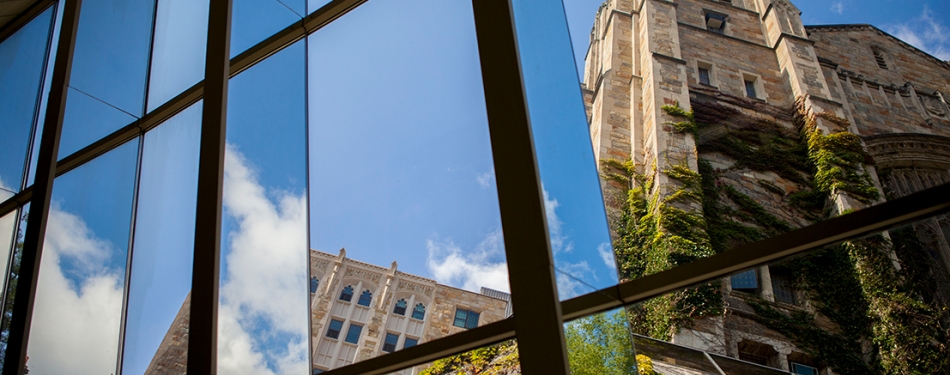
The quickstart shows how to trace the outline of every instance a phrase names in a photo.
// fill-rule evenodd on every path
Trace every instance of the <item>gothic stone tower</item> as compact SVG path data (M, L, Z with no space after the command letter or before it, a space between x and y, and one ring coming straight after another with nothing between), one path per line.
M803 26L798 8L786 0L608 0L599 8L591 33L583 84L595 156L605 177L613 173L610 161L631 163L635 177L626 184L606 177L602 182L613 227L618 229L629 189L640 187L646 202L667 202L679 212L742 224L769 236L807 225L823 217L834 216L950 181L950 109L946 103L950 87L950 65L868 25ZM819 316L803 292L794 290L786 270L765 266L744 275L751 278L744 290L732 290L735 281L721 283L725 312L676 329L669 338L676 343L788 370L792 363L806 364L830 375L833 367L811 358L789 338L758 323L744 291L787 312L802 311ZM809 167L766 157L794 158L816 150L786 145L807 139L807 134L836 135L851 142L863 159L855 162L853 179L822 188ZM947 278L950 267L950 219L938 217L915 225L915 234L931 256L930 272L942 288L931 298L945 306L950 297ZM684 170L700 175L726 197L713 204L727 214L703 211L708 202L680 199L675 195L690 187L682 179ZM720 238L710 232L712 247L731 247L757 238ZM813 189L826 191L822 200L810 206L795 203ZM760 216L731 217L754 208L763 208ZM895 270L902 270L902 258L889 252ZM695 123L684 117L694 111ZM787 139L777 143L765 138ZM657 213L662 208L647 205Z

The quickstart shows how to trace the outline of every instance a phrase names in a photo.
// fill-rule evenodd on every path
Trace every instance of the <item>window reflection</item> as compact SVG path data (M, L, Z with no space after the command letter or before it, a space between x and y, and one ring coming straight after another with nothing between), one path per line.
M161 369L167 374L184 374L187 361L188 328L193 256L198 170L198 159L202 105L200 101L144 135L137 202L135 232L132 256L122 364L123 374L153 374Z
M148 100L147 111L151 111L199 81L203 80L207 38L209 0L159 0L155 22L154 39L151 54L151 62L148 89Z
M122 319L124 291L138 148L138 141L131 141L56 179L53 192L38 280L28 348L29 366L32 373L41 374L76 373L103 374L116 373L120 327Z
M55 8L50 7L0 44L0 118L3 125L0 129L0 201L5 200L20 191L23 175L28 158L38 112L37 107L41 100L40 95L44 80L48 42Z

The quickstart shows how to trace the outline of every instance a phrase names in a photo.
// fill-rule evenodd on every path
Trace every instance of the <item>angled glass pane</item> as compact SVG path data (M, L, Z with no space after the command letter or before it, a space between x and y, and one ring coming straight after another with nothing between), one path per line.
M19 209L0 217L0 270L4 270L4 274L7 274L7 269L14 244L13 240L15 237L17 220L19 216ZM6 278L4 277L0 282L0 286L5 287L1 290L5 290Z
M76 42L59 154L59 158L65 157L141 117L144 113L146 88L155 4L154 0L118 0L114 1L87 1L82 4L76 38Z
M555 265L559 296L562 300L618 283L615 260L606 218L600 180L591 141L582 94L579 86L564 9L560 1L539 2L527 0L514 0L513 6L522 70L540 175L543 187L545 209Z
M24 171L28 161L34 126L39 115L38 109L45 68L54 8L50 7L0 44L0 126L0 183L0 200L5 200L20 191L23 180Z
M36 171L36 165L38 161L41 138L42 131L45 123L45 117L52 81L52 73L59 40L63 9L65 2L59 0L56 6L55 17L53 24L53 29L50 40L49 52L45 69L45 77L42 92L40 98L39 108L37 112L36 127L32 141L29 165L27 173L25 186L29 186L33 184Z
M15 214L14 219L15 228L13 230L8 264L10 265L5 269L3 295L2 316L0 320L0 355L5 355L10 331L10 326L12 319L13 304L16 296L16 289L21 261L24 236L30 204L28 204L11 214ZM0 368L3 368L3 361L0 359Z
M307 240L307 190L305 45L301 42L286 48L230 80L228 99L228 122L222 209L222 235L218 343L218 374L245 374L250 372L309 373L308 314L309 286Z
M303 18L305 9L304 0L239 0L233 2L232 15L231 42L230 52L232 58L236 56L295 22L299 22Z
M651 358L653 367L659 374L721 369L725 374L796 374L813 370L820 373L861 374L896 372L939 373L950 366L949 351L943 343L949 339L946 322L950 315L950 253L943 230L950 227L947 215L939 215L886 231L813 250L792 258L738 272L730 277L752 275L758 277L756 289L736 289L729 278L708 282L656 298L628 308L637 354Z
M154 39L151 54L151 62L149 78L147 112L156 108L203 79L207 41L209 0L159 0L155 22Z
M614 375L637 374L637 357L633 346L631 333L625 309L618 309L564 323L564 333L571 373L578 375ZM641 369L640 374L652 374Z
M313 12L319 9L323 6L331 2L331 0L307 0L307 8L308 14Z
M30 360L28 366L32 374L110 374L116 372L125 292L138 147L139 139L135 139L55 179L44 247L39 272L28 350Z
M311 302L314 368L332 369L388 353L383 348L388 334L401 337L394 350L401 350L406 339L420 344L507 318L508 278L478 52L471 3L463 1L412 0L395 2L367 2L308 37L311 273L324 281ZM356 345L322 335L332 319L365 326ZM474 312L459 328L453 325L458 307ZM358 299L364 290L372 291L371 306L360 306ZM348 286L353 289L351 303L338 298Z
M122 367L123 374L147 373L184 374L187 361L187 345L189 293L191 289L198 169L198 160L202 103L198 102L144 135L130 276Z

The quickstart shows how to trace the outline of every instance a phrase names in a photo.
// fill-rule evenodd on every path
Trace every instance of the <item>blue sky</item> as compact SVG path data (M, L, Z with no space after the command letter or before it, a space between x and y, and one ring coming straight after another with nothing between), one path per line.
M334 253L345 246L349 257L386 267L397 260L400 270L475 291L482 286L508 290L503 241L470 1L434 0L374 0L233 79L231 83L222 247L222 342L234 344L222 349L222 373L242 371L264 374L297 372L306 359L306 252L309 247ZM617 283L576 71L586 53L590 28L600 1L565 0L563 11L556 2L514 1L528 99L560 292L565 298ZM196 83L202 73L206 5L189 0L159 0L159 8L140 2L87 2L79 30L61 157L126 124ZM193 216L199 106L192 107L144 136L138 212L135 224L125 369L135 373L146 366L188 290ZM139 142L135 140L56 180L56 220L51 219L51 261L46 274L61 287L59 298L90 317L102 313L94 308L122 302L123 276L132 227L134 174ZM950 2L929 0L910 3L882 0L834 1L797 1L806 24L871 23L937 56L948 59ZM305 0L261 0L235 2L232 55L236 55L304 14ZM99 374L111 362L75 349L83 343L47 338L49 359L72 352L70 370L81 366ZM0 166L0 181L16 181L24 157L18 163ZM97 337L109 342L114 319L86 327L105 327ZM23 84L30 75L22 74L19 81L0 75L0 86ZM146 25L157 16L153 52L146 49L153 32ZM305 6L311 11L327 1L312 0ZM114 15L121 15L125 22L104 22ZM58 320L52 312L41 319ZM16 56L37 56L28 50Z

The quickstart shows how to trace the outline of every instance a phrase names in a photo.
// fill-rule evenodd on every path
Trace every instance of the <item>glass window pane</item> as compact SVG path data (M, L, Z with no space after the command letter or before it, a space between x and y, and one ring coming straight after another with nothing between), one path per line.
M279 52L230 80L229 90L227 142L224 183L220 285L218 372L222 374L245 374L249 372L274 372L309 373L308 326L309 277L307 263L307 189L305 44L297 43Z
M147 75L155 4L153 0L117 0L113 1L88 1L83 3L80 15L66 109L58 158L65 157L141 117L144 113Z
M545 1L516 0L512 2L525 87L540 175L543 187L545 208L555 265L559 296L562 300L609 286L617 283L616 266L604 208L604 203L583 100L573 56L564 8L560 1Z
M50 7L0 44L0 125L0 192L0 202L19 192L23 181L23 172L28 160L28 154L34 127L39 113L37 109L44 77L50 32L54 9Z
M159 0L156 17L148 90L148 104L147 111L153 110L203 79L207 41L209 0Z
M191 289L195 216L196 209L199 147L202 106L200 101L144 135L129 290L122 367L126 374L152 373L160 368L169 373L184 374L187 358L187 341L189 294Z
M624 309L619 309L575 320L564 324L564 333L571 373L581 375L616 375L637 374L637 359L632 343L632 338L626 314ZM641 370L638 374L654 374Z
M236 56L295 22L299 22L303 18L304 6L303 0L239 0L233 2L232 18L231 45L230 52L232 58Z
M29 186L33 184L38 157L42 131L45 121L45 117L52 80L52 74L59 38L63 9L65 5L65 1L58 1L53 25L53 30L50 41L49 52L45 69L46 80L44 78L43 90L40 98L40 102L36 124L36 128L32 142L32 146L26 184L25 186Z
M347 343L356 344L358 343L363 327L360 325L350 324L345 340Z
M476 323L483 325L505 318L508 279L482 81L471 3L464 1L412 0L366 3L308 37L311 250L311 270L327 282L328 293L313 300L313 332L323 332L329 319L342 319L365 326L358 346L373 349L350 354L348 345L320 337L314 344L314 368L329 369L381 355L386 332L419 340L420 344L465 330L465 319L460 327L453 326L456 307L477 306L484 309ZM369 288L380 310L339 301L340 290L352 284L356 295ZM484 288L503 291L496 295L486 292ZM405 300L404 308L396 307L399 300Z
M950 275L947 266L950 252L938 229L946 214L887 231L814 250L790 259L755 268L760 280L759 289L740 293L726 280L712 281L647 301L628 308L637 353L652 358L654 369L661 373L692 370L708 371L711 367L703 357L705 352L725 374L810 374L815 373L858 374L895 372L938 373L950 365L950 353L943 343L948 339L946 322L950 315Z
M16 227L18 220L20 210L15 210L0 218L0 268L5 276L9 274L7 266L10 264L10 258L15 245L14 241L17 228ZM3 277L0 281L0 293L6 290L7 277Z
M5 355L9 336L10 325L12 320L13 305L16 295L15 291L17 286L22 255L23 244L30 204L28 203L19 210L18 215L15 231L15 237L12 242L11 253L9 260L9 267L5 269L4 283L5 287L3 296L2 317L2 321L0 321L0 355ZM0 361L0 368L2 368L2 361Z
M110 374L116 372L120 326L122 321L127 259L131 228L137 157L139 141L135 139L56 179L53 191L45 242L40 266L28 348L30 371L36 374Z

